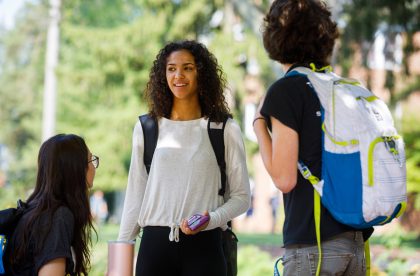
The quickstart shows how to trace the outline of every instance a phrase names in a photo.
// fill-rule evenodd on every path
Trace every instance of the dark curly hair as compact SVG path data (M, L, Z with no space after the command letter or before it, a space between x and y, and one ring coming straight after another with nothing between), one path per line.
M196 63L197 73L197 79L199 95L199 99L202 115L214 121L221 121L226 115L231 115L224 95L224 91L226 87L226 80L224 74L215 57L203 44L195 41L185 40L186 41L171 42L161 49L156 57L150 72L150 78L147 84L145 92L145 97L149 106L149 114L153 117L157 118L164 117L169 118L171 113L173 102L173 95L168 85L166 77L166 70L167 60L171 53L182 50L186 50L192 54Z
M264 18L263 37L264 46L270 58L284 64L308 63L312 62L322 66L328 65L333 49L335 40L339 35L336 24L331 19L331 13L325 3L317 0L275 0L272 4L269 11Z

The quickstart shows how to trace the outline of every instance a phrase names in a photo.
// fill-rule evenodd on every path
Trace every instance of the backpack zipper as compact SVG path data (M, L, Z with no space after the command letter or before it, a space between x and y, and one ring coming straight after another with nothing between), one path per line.
M373 156L376 145L381 142L384 142L386 148L387 148L388 152L390 152L395 160L399 163L400 167L402 167L402 161L400 157L399 159L399 151L397 150L395 141L401 138L401 136L397 135L393 136L386 136L378 137L372 141L369 147L368 154L368 185L373 187L374 183L374 168L373 164L374 160Z

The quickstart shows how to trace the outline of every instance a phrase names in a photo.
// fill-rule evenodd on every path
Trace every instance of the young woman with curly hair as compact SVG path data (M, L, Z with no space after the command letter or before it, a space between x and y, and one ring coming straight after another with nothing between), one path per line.
M272 84L258 109L253 123L264 164L276 187L283 192L285 219L283 230L283 240L286 250L282 258L284 269L283 275L316 275L318 260L318 251L314 218L314 190L311 184L301 176L297 168L297 160L302 160L316 177L321 175L321 106L308 78L304 75L291 72L298 66L321 68L328 65L338 33L336 25L331 19L331 13L323 2L316 0L274 0L264 20L263 43L270 58L281 63L286 75ZM321 211L321 232L322 250L321 275L365 275L365 268L363 235L367 238L371 233L372 229L362 232L340 223L322 206Z
M173 109L173 104L177 104L171 85L167 79L167 60L171 53L183 50L189 52L194 58L196 63L194 68L197 74L195 91L197 92L199 108L201 113L201 117L206 117L217 121L221 120L224 116L229 115L229 109L224 97L224 93L226 86L226 81L222 70L218 64L216 58L202 45L193 41L185 41L178 43L171 43L162 49L157 56L150 73L150 79L147 85L146 91L146 98L148 102L151 115L155 117L164 117L169 118Z
M229 193L229 198L225 201L218 193L221 183L221 175L207 130L208 122L220 122L230 114L224 96L226 81L216 59L203 44L193 41L182 41L167 44L158 54L153 64L145 94L149 104L149 115L157 120L159 130L157 143L149 175L143 161L144 145L143 130L139 121L135 125L133 135L133 146L129 176L119 236L119 240L134 240L141 229L143 230L136 266L136 275L200 275L207 276L226 275L226 265L222 249L221 230L228 228L226 223L247 210L250 203L250 190L243 142L239 126L234 120L228 119L224 131L226 171ZM209 221L194 231L188 225L186 219L195 214L201 214L209 217Z
M28 207L18 224L11 238L6 250L6 263L11 265L6 267L6 275L87 275L90 267L90 256L89 247L91 243L91 232L93 228L89 204L89 190L92 186L95 175L95 171L99 164L99 158L92 155L82 138L72 134L67 135L59 134L49 139L42 144L38 157L38 171L35 189L26 202Z

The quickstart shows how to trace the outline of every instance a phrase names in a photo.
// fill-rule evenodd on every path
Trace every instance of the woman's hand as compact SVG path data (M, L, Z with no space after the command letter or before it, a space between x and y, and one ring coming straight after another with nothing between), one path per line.
M209 220L201 226L195 230L191 230L188 225L187 219L183 219L182 224L181 222L180 228L183 233L187 235L194 235L203 230L208 226L210 220L210 216L209 219ZM208 211L207 211L202 214L205 216L209 216L209 215Z

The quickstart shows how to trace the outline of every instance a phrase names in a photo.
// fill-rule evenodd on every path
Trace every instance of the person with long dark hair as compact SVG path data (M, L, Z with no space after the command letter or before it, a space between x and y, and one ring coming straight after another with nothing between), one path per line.
M28 208L20 220L13 234L7 247L6 257L10 265L7 269L6 275L87 275L90 267L90 258L91 232L93 228L89 204L89 189L92 187L96 169L99 164L99 158L91 153L81 137L71 134L59 134L49 139L42 144L38 157L38 167L36 183L34 190L27 200Z
M250 191L243 140L239 126L233 119L228 119L224 131L227 186L229 196L226 201L218 193L221 183L221 173L207 131L208 122L222 122L223 118L230 115L224 95L226 84L224 75L215 58L203 44L193 41L183 41L168 43L158 54L153 64L145 93L149 104L149 115L157 120L159 132L157 144L149 174L143 162L144 144L143 131L139 120L135 125L133 135L133 145L127 190L118 240L134 240L142 227L143 231L136 267L136 275L183 275L221 276L226 275L226 265L222 248L221 230L228 228L226 223L247 210L250 203ZM209 217L209 221L194 231L187 224L186 219L195 214L201 214Z

